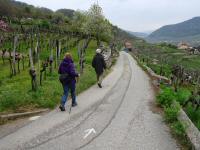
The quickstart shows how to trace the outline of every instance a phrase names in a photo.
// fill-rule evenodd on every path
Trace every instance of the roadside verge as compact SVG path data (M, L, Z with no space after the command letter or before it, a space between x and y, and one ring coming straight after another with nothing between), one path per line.
M200 150L200 132L197 128L192 122L185 112L181 107L180 110L178 114L177 119L186 127L185 131L188 139L192 146L194 150ZM132 55L137 61L140 66L148 73L153 81L153 84L158 87L159 87L161 81L167 84L171 84L171 80L166 77L158 75L150 68L145 65L139 62L141 61L136 57ZM173 104L176 105L176 103Z

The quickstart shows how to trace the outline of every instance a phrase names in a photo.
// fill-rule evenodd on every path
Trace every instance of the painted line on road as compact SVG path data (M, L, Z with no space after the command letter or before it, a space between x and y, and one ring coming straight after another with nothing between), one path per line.
M30 117L29 119L30 121L34 121L40 118L42 116L33 116L35 117Z

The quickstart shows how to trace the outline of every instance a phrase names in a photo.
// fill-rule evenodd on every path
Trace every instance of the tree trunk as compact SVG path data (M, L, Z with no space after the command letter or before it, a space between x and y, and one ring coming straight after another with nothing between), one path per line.
M50 71L49 69L51 75L53 71L53 47L54 46L50 46L50 56L49 60L50 68L49 67ZM51 43L49 44L51 45ZM51 41L50 40L50 42L51 42Z
M13 75L13 69L12 60L11 51L9 51L9 58L10 70L10 77L14 76Z
M25 59L23 55L22 56L22 62L23 70L25 70L25 68L24 59Z
M16 46L18 38L16 35L14 38L14 42L13 55L13 75L16 75L16 62L15 58L16 52Z
M86 38L82 47L79 47L78 51L79 55L79 61L80 69L80 73L83 74L84 69L85 57L85 53L88 46L91 40L92 39L88 38L87 39Z

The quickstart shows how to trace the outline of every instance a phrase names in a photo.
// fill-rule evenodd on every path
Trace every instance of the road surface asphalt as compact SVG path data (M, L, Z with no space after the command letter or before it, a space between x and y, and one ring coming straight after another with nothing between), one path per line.
M38 150L173 150L180 149L173 138L171 136L168 128L164 123L162 117L158 114L152 112L151 105L155 99L155 94L149 78L145 72L139 67L134 59L128 54L122 51L115 67L113 69L112 73L106 77L103 83L103 89L99 89L96 85L79 95L77 98L79 104L78 107L72 109L71 115L69 112L69 105L66 112L61 112L57 109L49 113L42 116L38 119L0 138L0 150L25 150L29 149Z

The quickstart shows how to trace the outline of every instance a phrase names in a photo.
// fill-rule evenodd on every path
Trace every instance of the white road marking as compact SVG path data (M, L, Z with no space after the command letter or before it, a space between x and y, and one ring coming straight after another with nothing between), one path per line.
M93 133L96 134L96 132L94 128L90 129L85 130L86 136L85 134L84 139L86 139L89 135Z
M33 116L35 117L30 117L29 119L30 121L34 121L40 118L42 116Z

